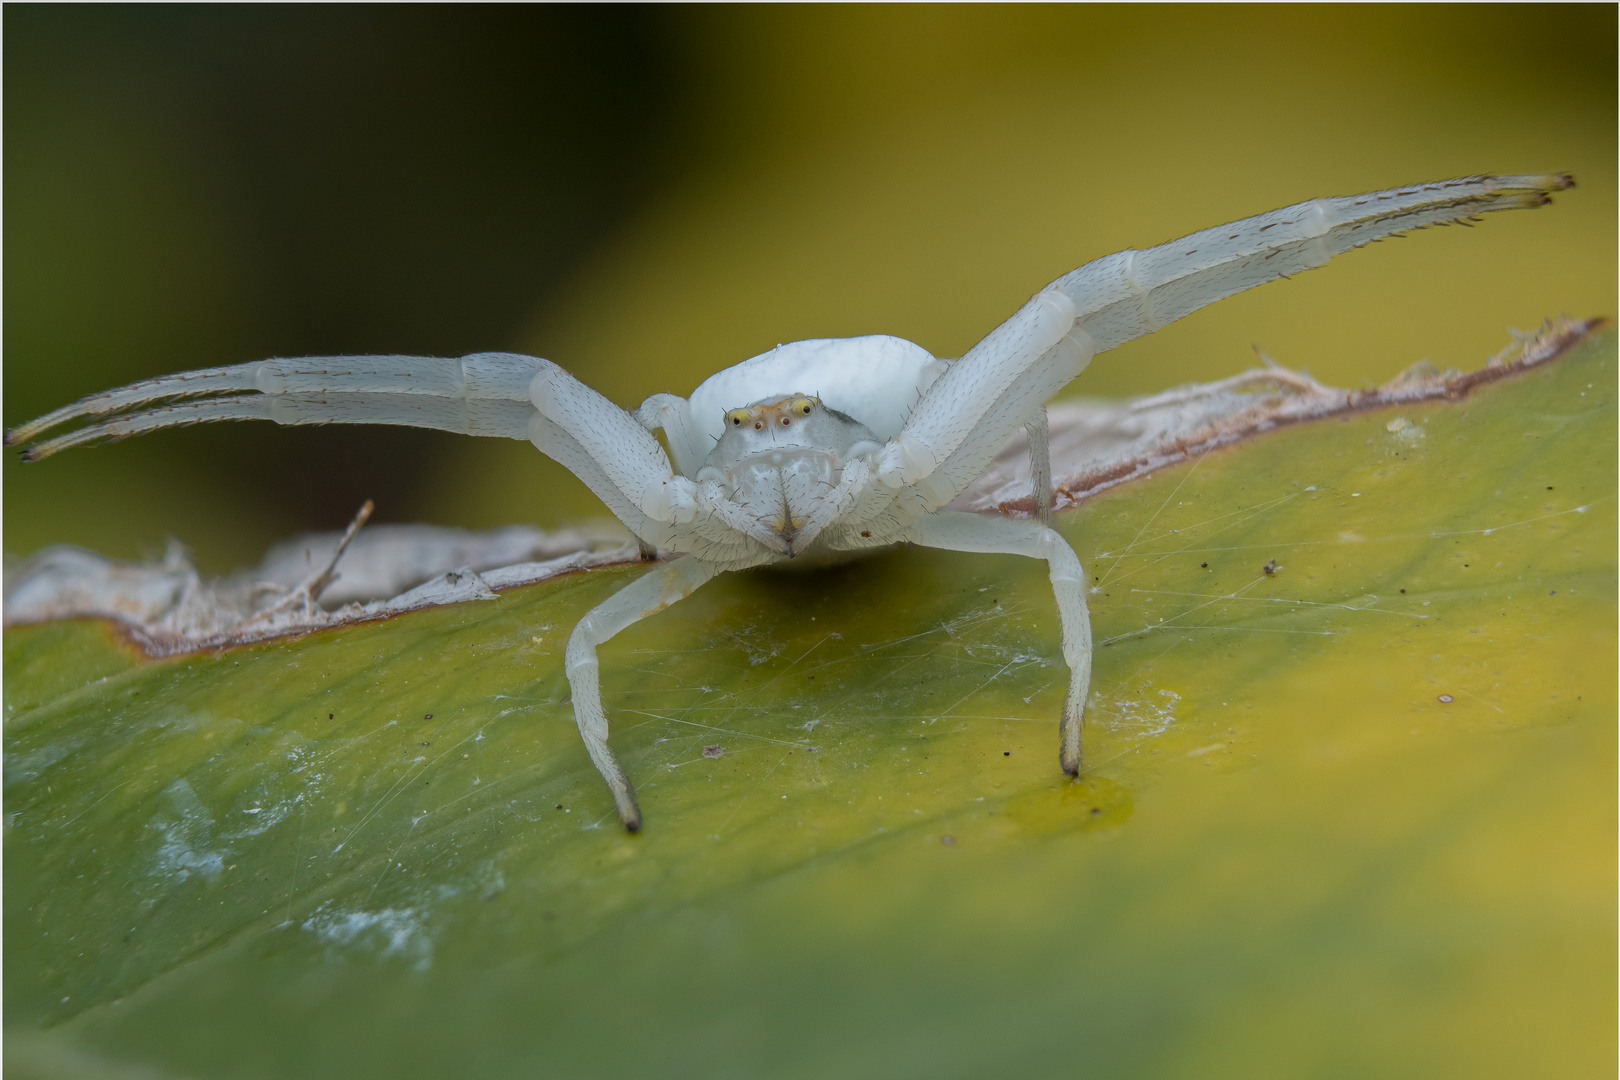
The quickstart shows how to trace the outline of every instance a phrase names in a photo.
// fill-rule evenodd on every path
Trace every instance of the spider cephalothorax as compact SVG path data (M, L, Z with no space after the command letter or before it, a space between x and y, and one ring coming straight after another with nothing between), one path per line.
M820 535L825 525L823 510L831 493L838 491L847 465L861 457L869 474L872 457L883 449L872 430L846 414L825 407L817 397L797 394L726 412L725 429L694 478L699 484L711 481L774 536L768 547L790 557L802 555Z

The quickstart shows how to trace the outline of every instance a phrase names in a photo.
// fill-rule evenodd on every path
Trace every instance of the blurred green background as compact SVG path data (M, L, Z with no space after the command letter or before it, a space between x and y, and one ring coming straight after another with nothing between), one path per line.
M1095 257L1301 200L1478 172L1571 170L1581 185L1550 208L1395 241L1218 305L1101 358L1070 393L1127 394L1230 373L1253 363L1252 345L1335 384L1375 384L1417 359L1470 368L1545 315L1615 313L1616 11L1613 6L868 8L7 7L5 11L5 424L13 425L85 393L160 373L279 355L513 349L548 356L625 405L661 389L685 393L710 372L794 338L889 332L956 356L1050 278ZM214 572L257 559L267 543L302 529L339 527L366 497L378 501L377 519L483 527L521 520L551 525L601 512L582 486L525 444L380 428L312 430L241 425L165 433L3 471L7 554L70 541L126 558L155 552L176 535Z

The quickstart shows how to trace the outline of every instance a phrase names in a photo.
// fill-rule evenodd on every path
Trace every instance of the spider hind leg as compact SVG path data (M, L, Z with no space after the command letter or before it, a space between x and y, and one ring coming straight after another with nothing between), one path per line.
M629 626L685 598L718 573L722 568L686 555L654 569L606 599L581 618L571 634L565 653L565 666L577 725L590 757L611 792L615 806L627 831L638 832L643 819L628 777L608 744L609 725L600 694L596 648Z
M1071 673L1060 723L1060 763L1065 773L1077 776L1083 767L1081 731L1085 702L1089 688L1092 657L1092 638L1084 592L1084 572L1077 555L1059 533L1038 523L964 513L940 513L923 517L914 523L907 538L918 545L952 551L1013 554L1046 560L1060 619L1062 651Z

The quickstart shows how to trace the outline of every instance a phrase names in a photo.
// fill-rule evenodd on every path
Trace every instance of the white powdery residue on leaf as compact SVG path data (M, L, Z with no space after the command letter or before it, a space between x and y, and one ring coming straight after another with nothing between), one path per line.
M426 970L432 966L434 941L426 931L424 913L414 908L387 908L374 911L317 911L302 924L302 929L315 934L317 938L331 947L359 952L381 959L401 957L413 960L416 970Z
M224 851L210 850L214 821L188 782L182 778L174 781L164 791L179 819L157 818L151 824L162 833L163 839L157 851L152 872L154 876L184 883L194 872L211 882L224 870Z
M1144 741L1161 735L1177 721L1174 712L1181 696L1165 688L1155 694L1161 700L1155 701L1145 695L1141 698L1116 697L1111 700L1112 709L1099 709L1098 719L1110 730Z

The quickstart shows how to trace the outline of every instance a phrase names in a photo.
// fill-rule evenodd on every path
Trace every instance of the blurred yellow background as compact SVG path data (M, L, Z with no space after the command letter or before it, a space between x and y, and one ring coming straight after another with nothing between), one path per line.
M381 351L451 354L506 348L548 356L625 406L657 391L687 392L708 374L786 340L887 332L957 356L1049 279L1096 257L1299 201L1480 172L1573 171L1580 185L1543 210L1491 216L1477 229L1433 230L1349 254L1325 269L1228 300L1099 358L1067 394L1125 395L1228 374L1254 363L1251 345L1334 384L1371 385L1425 356L1441 366L1473 367L1543 316L1614 314L1616 290L1616 9L1594 6L724 8L560 14L353 12L335 29L306 8L192 15L6 13L6 424L131 378L280 354ZM601 513L585 488L526 444L367 428L343 432L237 427L159 435L5 470L5 550L13 556L66 540L125 557L154 552L174 534L212 571L254 560L269 542L304 528L338 528L364 497L379 499L378 518L482 527L522 520L550 525ZM196 57L249 48L263 83L252 98ZM293 99L279 79L326 94Z

